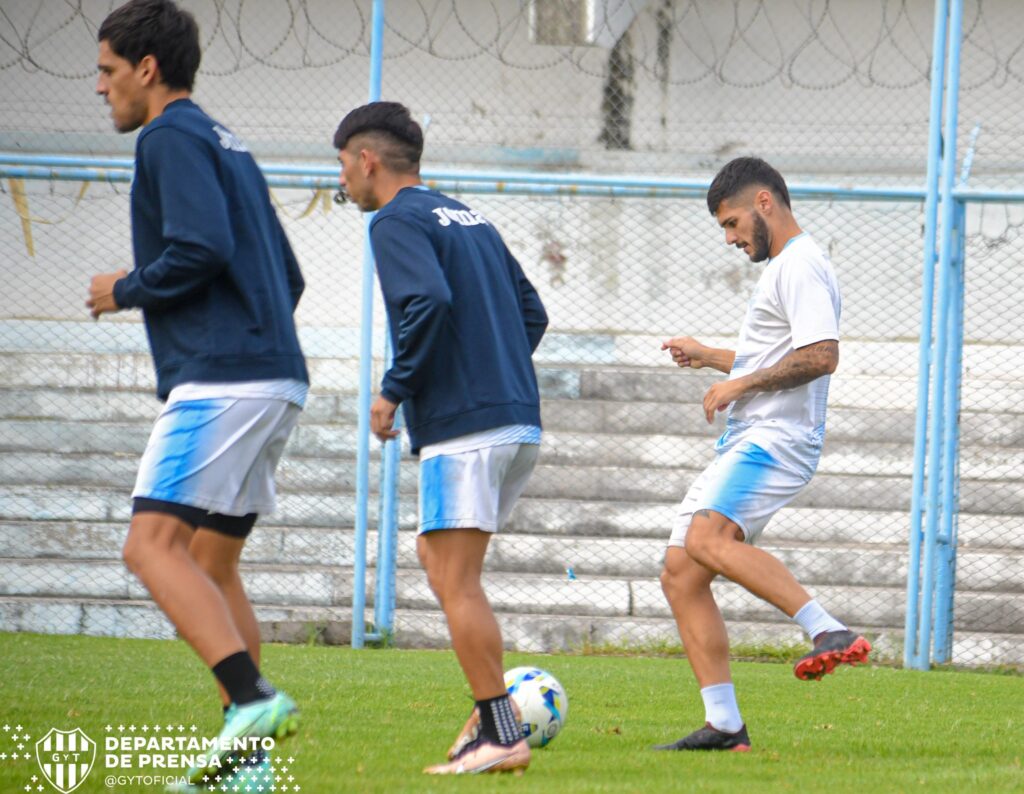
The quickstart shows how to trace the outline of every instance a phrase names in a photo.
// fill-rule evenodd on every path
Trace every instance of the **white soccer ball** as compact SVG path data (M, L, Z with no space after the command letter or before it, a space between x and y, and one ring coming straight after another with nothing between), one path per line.
M566 720L569 704L567 694L558 680L548 672L539 668L523 666L511 669L505 673L505 684L510 696L519 708L524 735L530 747L544 747L560 732Z

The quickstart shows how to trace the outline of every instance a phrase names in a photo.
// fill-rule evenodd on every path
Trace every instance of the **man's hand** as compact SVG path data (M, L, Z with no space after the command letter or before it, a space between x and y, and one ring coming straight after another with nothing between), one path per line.
M378 439L383 443L398 436L398 431L392 429L394 422L397 405L382 396L378 396L371 408L370 416L371 420L371 430Z
M706 418L709 424L713 423L715 412L726 410L729 404L741 397L746 391L742 378L734 380L729 380L717 382L709 388L704 397L703 404Z
M706 363L707 348L695 339L689 336L679 336L662 343L661 349L670 351L672 358L679 367L688 367L696 369L704 367Z
M101 314L116 312L120 310L114 298L113 291L116 282L127 275L126 270L120 270L114 273L96 275L91 280L89 291L89 298L85 304L91 311L91 316L97 320Z

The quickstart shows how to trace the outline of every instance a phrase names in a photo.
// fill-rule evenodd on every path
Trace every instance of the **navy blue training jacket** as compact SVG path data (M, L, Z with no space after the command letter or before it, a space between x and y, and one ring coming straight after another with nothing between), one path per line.
M547 316L538 294L494 227L481 214L436 191L406 186L377 213L371 224L370 233L394 346L393 364L383 378L381 393L390 401L402 404L413 453L425 445L471 433L512 424L540 425L540 399L531 357L547 327Z
M292 315L305 285L298 264L270 201L267 185L256 163L240 141L187 98L173 102L140 132L136 145L135 175L130 196L135 270L114 285L114 299L120 308L142 308L157 375L157 395L165 400L173 387L183 382L232 382L288 378L309 382Z

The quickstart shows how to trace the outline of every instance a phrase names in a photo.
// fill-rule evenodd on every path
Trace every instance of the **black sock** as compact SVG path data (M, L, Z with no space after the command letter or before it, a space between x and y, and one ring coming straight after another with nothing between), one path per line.
M480 715L480 736L486 740L503 745L510 745L519 741L522 737L522 729L515 718L508 694L493 698L476 702Z
M213 673L227 692L232 702L237 705L243 705L262 699L271 697L277 692L260 674L247 651L241 651L224 658L211 669Z

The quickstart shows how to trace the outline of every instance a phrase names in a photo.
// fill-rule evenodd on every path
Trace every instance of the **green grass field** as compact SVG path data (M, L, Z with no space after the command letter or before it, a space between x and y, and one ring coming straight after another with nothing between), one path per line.
M439 760L470 709L468 692L452 652L268 646L263 669L272 680L295 697L303 711L302 731L278 751L293 758L287 773L305 794L344 792L811 792L996 792L1024 790L1024 680L1017 676L943 671L923 674L884 667L843 669L821 682L799 682L785 664L736 663L733 676L755 749L749 754L654 753L649 745L677 738L702 724L703 710L687 663L674 658L508 654L505 667L531 663L554 672L569 692L570 708L566 729L549 747L535 752L531 768L524 777L427 778L421 767ZM216 733L220 715L210 675L182 642L149 641L0 634L0 693L2 701L0 744L0 792L47 791L34 758L11 760L16 726L30 735L25 752L51 728L79 728L100 744L95 767L77 792L150 791L161 788L134 783L107 788L103 746L109 724L115 735L142 735L141 725L195 724L200 733Z

